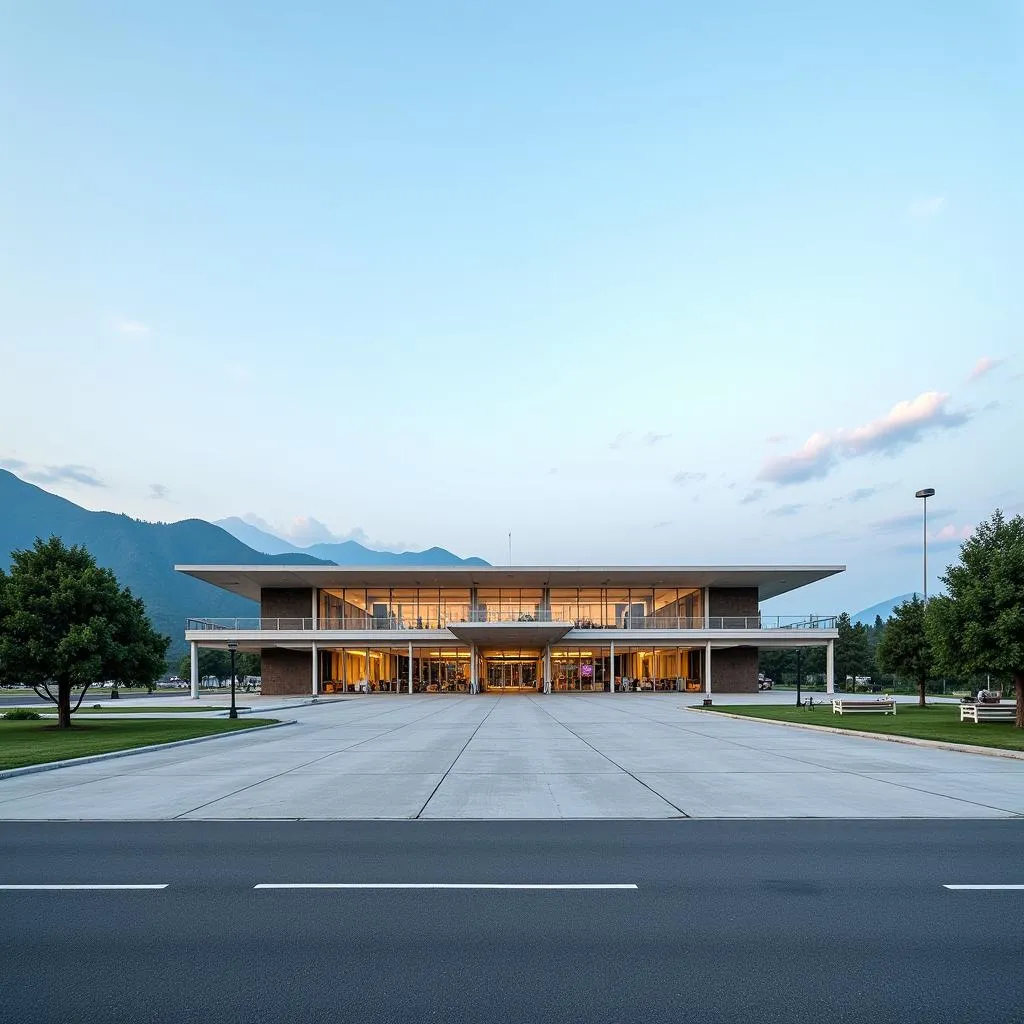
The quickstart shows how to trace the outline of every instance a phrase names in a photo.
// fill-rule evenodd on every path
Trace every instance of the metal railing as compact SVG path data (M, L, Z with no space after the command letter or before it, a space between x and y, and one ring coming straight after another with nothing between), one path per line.
M439 618L384 616L371 616L342 618L280 617L224 618L189 618L186 623L186 631L230 630L235 631L360 631L436 630L467 623L498 623L565 622L573 629L630 630L831 630L836 628L836 616L734 616L676 617L626 615L616 622L606 623L590 619L555 618L550 615L521 614L514 618L481 610L479 618L468 618L464 615L444 616Z

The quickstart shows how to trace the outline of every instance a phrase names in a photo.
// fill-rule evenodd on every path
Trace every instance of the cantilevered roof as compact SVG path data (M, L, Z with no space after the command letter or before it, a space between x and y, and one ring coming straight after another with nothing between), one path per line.
M230 592L258 600L262 588L348 587L401 588L471 588L669 587L692 588L715 587L756 587L762 602L842 572L847 567L840 565L768 566L444 566L384 566L276 565L175 565L176 570Z

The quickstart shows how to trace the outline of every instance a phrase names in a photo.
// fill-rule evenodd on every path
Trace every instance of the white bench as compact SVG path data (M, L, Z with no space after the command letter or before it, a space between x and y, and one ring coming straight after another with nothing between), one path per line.
M1016 721L1016 704L983 704L973 703L960 705L960 722L971 721L976 724L987 721Z
M833 699L832 704L832 711L841 715L848 713L869 713L896 714L896 705L894 700L888 699L880 699L871 701L857 700Z

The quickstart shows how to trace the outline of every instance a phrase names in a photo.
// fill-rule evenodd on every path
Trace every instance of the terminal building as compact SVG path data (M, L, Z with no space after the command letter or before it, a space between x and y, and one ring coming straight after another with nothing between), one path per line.
M657 567L340 566L327 565L179 565L176 571L259 603L259 617L233 619L198 617L187 620L185 635L190 647L192 696L198 696L200 647L260 651L264 695L360 693L503 694L607 692L745 693L758 691L758 648L826 647L827 689L832 692L836 618L827 614L761 615L760 604L843 571L845 566Z

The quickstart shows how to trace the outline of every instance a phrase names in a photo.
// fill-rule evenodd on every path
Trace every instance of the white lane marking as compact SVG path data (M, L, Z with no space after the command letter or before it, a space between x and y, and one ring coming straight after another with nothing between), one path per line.
M254 889L393 889L486 890L637 890L638 886L634 883L598 884L531 884L509 883L261 883L254 885Z
M168 888L168 883L161 884L0 884L0 890L29 891L101 890L162 890Z
M951 890L1024 890L1024 884L947 884L942 887Z

